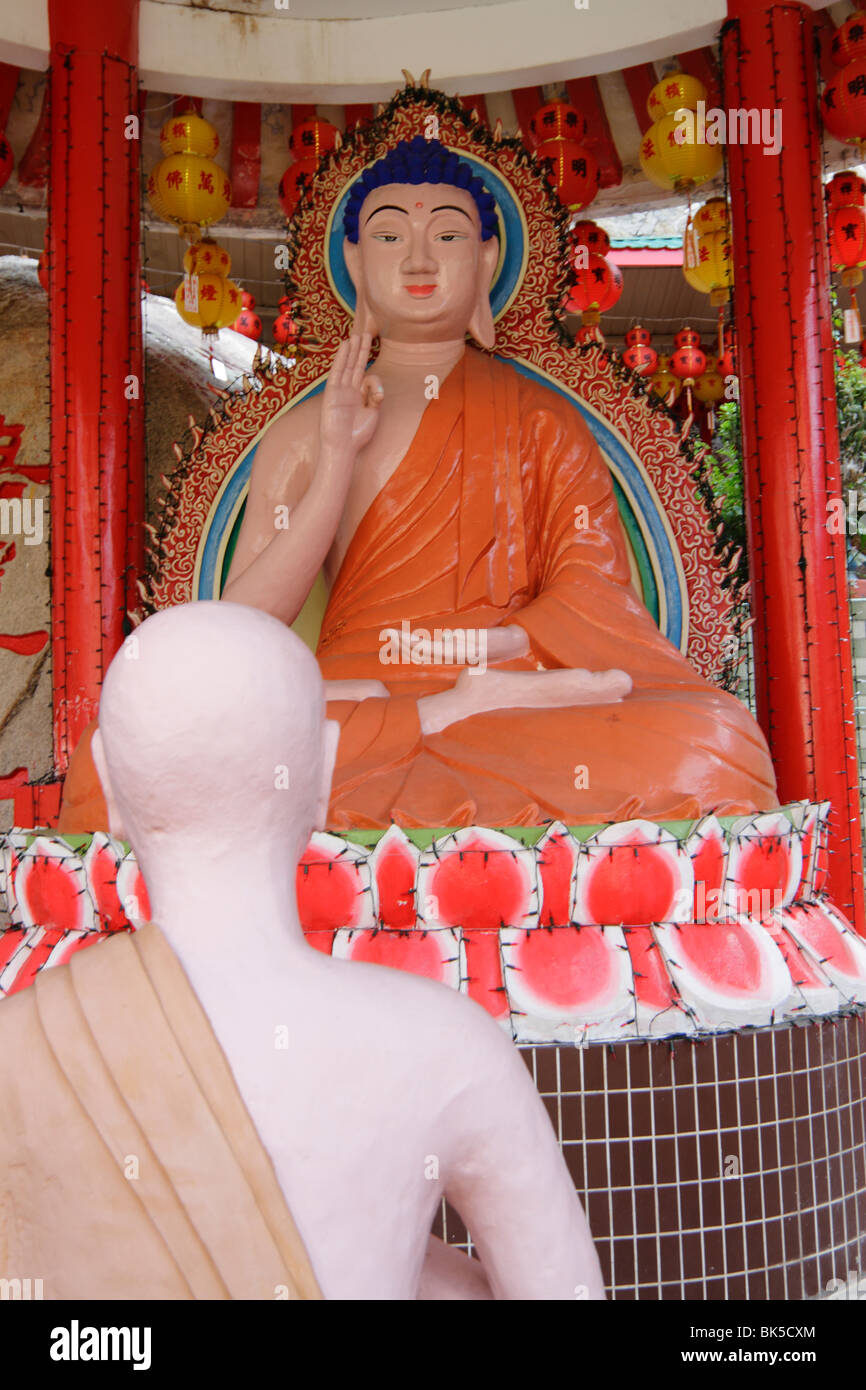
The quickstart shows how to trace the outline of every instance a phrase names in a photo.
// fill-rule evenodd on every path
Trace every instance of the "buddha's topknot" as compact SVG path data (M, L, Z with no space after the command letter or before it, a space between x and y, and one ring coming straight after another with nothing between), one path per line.
M467 162L461 160L455 152L448 150L437 140L418 135L409 140L401 141L381 159L365 170L352 188L343 217L344 234L350 242L358 242L360 210L367 196L376 188L392 184L446 184L466 191L473 197L479 212L482 240L487 240L498 231L495 200Z

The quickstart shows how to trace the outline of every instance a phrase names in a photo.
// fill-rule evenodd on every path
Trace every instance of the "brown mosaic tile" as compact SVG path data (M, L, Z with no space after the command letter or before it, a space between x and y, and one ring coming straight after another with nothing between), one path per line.
M550 1113L561 1131L567 1162L579 1186L588 1183L587 1208L604 1269L613 1271L617 1298L801 1298L805 1289L817 1293L840 1263L853 1269L866 1255L866 1117L866 1029L862 1019L848 1018L833 1026L784 1026L693 1042L622 1044L613 1049L534 1048L536 1084L550 1091ZM452 1213L448 1220L448 1239L460 1230ZM581 1091L587 1131L581 1121Z

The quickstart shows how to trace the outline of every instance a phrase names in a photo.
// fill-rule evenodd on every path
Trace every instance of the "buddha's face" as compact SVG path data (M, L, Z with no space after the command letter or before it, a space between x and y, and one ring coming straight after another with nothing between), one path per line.
M482 293L487 296L498 256L498 243L494 236L482 242L480 218L474 199L468 192L446 184L392 184L371 191L361 207L358 244L345 242L346 262L353 280L382 337L410 341L445 341L464 337Z

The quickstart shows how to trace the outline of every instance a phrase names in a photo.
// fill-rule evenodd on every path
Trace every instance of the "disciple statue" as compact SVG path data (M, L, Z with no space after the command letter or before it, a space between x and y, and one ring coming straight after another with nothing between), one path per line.
M81 951L0 1004L0 1279L38 1279L45 1299L140 1298L603 1299L599 1260L543 1103L512 1040L472 1001L427 979L323 955L307 946L299 921L295 885L298 860L325 814L339 728L325 719L322 680L310 650L278 621L246 606L212 602L181 605L154 616L128 638L106 674L93 753L106 793L111 832L130 841L149 888L154 922ZM471 1231L481 1263L429 1235L443 1197L452 1202Z
M688 819L708 811L746 813L776 805L775 779L765 740L745 706L701 677L659 630L631 586L628 558L610 473L576 407L497 358L489 293L499 253L495 200L467 163L433 139L402 141L355 182L344 215L345 261L357 294L353 332L337 351L323 393L300 403L269 428L255 455L246 512L223 597L264 609L289 625L296 619L321 569L331 590L317 649L332 716L342 727L328 821L331 828L532 824L553 816L574 823L627 818ZM289 528L274 525L288 506Z

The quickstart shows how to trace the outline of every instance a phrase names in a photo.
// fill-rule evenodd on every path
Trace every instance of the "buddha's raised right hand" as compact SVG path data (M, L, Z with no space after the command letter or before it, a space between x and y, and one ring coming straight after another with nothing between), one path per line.
M365 372L372 341L371 334L351 335L338 347L323 394L320 421L320 455L341 466L350 468L358 454L371 439L378 423L379 407L384 396L384 387L377 375Z

